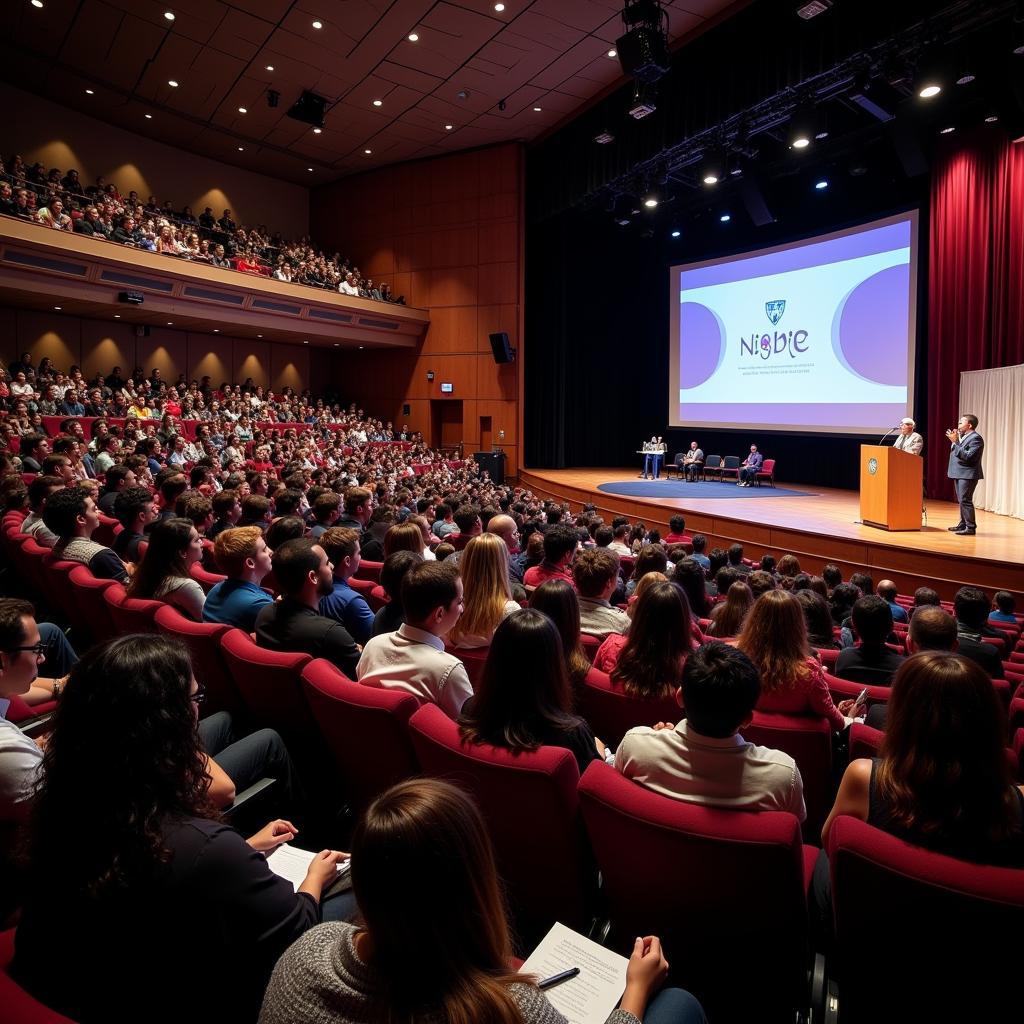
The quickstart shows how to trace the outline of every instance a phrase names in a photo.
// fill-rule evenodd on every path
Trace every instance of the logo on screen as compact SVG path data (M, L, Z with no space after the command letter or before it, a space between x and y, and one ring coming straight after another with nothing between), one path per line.
M765 311L768 318L773 326L777 325L783 316L786 306L786 300L777 299L771 300L765 303Z

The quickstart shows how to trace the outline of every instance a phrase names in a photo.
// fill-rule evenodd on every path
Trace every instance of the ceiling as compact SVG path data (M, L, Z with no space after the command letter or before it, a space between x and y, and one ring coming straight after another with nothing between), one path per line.
M11 83L146 137L255 171L310 186L381 165L515 139L534 140L622 79L619 62L606 54L622 31L621 0L508 0L499 14L492 0L122 0L31 0L7 0L0 49L0 75ZM665 0L671 44L677 44L738 3L734 0ZM326 97L329 108L321 135L286 114L303 89ZM269 108L267 89L280 92L280 105Z

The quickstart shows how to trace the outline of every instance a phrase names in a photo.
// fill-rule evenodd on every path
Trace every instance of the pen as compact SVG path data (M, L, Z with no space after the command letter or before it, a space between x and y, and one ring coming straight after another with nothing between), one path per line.
M573 967L542 980L538 984L539 989L544 990L565 981L580 975L580 967Z

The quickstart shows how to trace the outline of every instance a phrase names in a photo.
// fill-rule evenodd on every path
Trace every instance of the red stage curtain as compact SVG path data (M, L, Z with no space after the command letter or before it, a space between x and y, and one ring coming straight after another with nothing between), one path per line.
M944 435L963 411L958 408L960 372L1024 363L1024 143L1012 144L995 129L980 131L964 145L939 152L935 162L930 203L928 407L926 466L928 494L952 499L954 490L946 477L948 442ZM979 432L985 436L985 424L979 424Z

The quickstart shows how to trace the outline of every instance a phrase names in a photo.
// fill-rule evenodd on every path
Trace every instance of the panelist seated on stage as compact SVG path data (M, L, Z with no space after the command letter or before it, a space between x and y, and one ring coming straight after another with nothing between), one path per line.
M698 445L698 441L692 441L689 449L684 455L682 462L682 471L686 479L691 481L696 479L697 475L703 468L705 456L703 451Z
M915 432L915 421L908 417L902 419L899 428L899 432L893 447L914 455L920 455L923 450L924 442L922 436Z
M750 448L750 453L740 466L737 486L749 487L756 477L757 473L761 471L763 464L763 457L756 447L758 446L752 444Z

